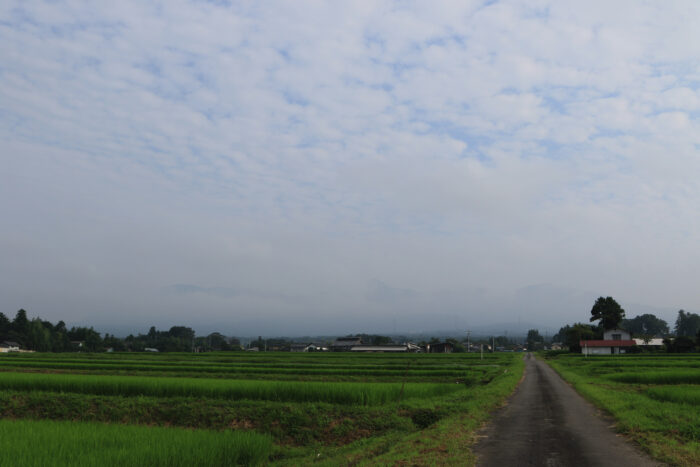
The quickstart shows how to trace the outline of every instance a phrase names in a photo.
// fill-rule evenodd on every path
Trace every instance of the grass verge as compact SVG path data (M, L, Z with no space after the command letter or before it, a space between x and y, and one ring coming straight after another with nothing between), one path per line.
M619 370L619 366L607 364L616 361L624 361L630 364L644 362L643 357L629 356L599 357L586 359L576 355L567 355L548 359L547 362L584 397L613 416L617 421L617 430L638 444L653 457L669 464L690 467L700 465L700 408L685 401L668 400L673 397L682 398L682 389L667 389L660 385L640 384L639 381L654 382L675 380L684 382L687 378L659 378L657 371L651 371L647 377L642 367L635 378L619 378L614 374ZM696 359L685 362L677 360L667 362L669 366L677 365L679 374L685 375L688 370L684 369L685 363L696 364ZM697 385L691 385L692 391L697 395Z

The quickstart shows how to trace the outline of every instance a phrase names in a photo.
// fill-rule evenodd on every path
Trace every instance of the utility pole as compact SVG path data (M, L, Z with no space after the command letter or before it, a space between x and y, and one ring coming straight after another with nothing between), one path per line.
M471 331L469 330L466 331L467 337L467 352L470 352L470 335Z

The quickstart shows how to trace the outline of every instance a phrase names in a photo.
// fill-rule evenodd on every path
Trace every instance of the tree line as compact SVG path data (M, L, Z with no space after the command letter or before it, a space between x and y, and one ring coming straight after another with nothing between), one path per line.
M672 352L689 352L700 348L700 315L682 310L679 310L672 332L666 321L651 314L643 314L630 319L626 319L624 309L611 297L599 297L591 310L590 322L599 322L596 324L576 323L562 327L553 337L553 342L560 342L569 347L571 352L581 352L580 341L585 340L603 339L604 330L619 327L629 332L635 337L647 340L654 338L664 338L664 344L667 351Z
M105 332L104 337L92 327L72 327L68 329L62 320L56 324L37 318L29 319L25 310L20 309L12 320L0 311L0 342L16 342L21 348L43 352L57 352L80 351L97 352L111 349L115 351L143 351L147 349L153 349L163 352L183 352L221 350L241 350L239 339L225 336L217 332L197 337L193 329L183 326L174 326L166 331L159 331L153 325L146 334L130 335L122 339Z

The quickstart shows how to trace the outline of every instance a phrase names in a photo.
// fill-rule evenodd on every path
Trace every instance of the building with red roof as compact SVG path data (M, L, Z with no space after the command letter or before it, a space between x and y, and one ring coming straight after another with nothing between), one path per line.
M582 353L586 355L599 355L620 354L625 353L627 349L636 345L636 343L632 338L630 333L625 330L618 328L605 330L603 340L581 340L580 343Z

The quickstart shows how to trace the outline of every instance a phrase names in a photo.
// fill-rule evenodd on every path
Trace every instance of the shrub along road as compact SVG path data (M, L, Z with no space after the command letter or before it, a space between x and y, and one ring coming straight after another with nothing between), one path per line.
M475 449L478 466L614 466L618 467L631 466L637 467L662 465L645 456L612 430L613 423L582 398L546 364L527 354L524 379L506 406L498 412L491 423L480 434L481 438Z

